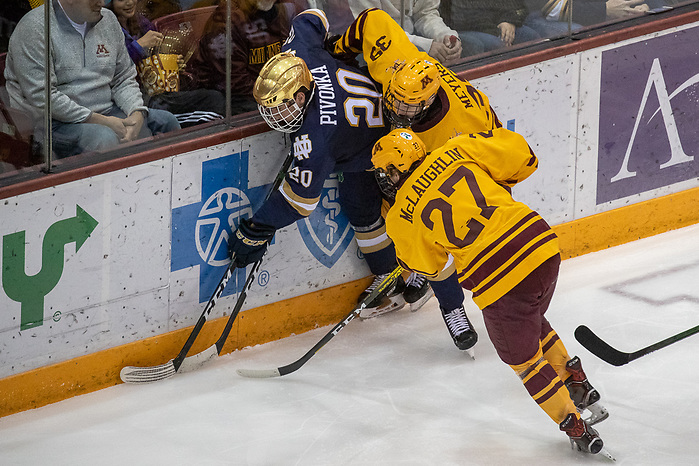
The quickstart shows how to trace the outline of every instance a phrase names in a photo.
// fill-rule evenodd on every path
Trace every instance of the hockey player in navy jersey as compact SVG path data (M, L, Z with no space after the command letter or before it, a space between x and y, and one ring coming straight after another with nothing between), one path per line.
M372 80L360 71L334 58L323 48L329 27L325 13L310 8L293 19L291 31L280 53L270 59L261 71L253 91L260 113L271 128L291 134L295 159L282 184L250 219L241 219L239 227L230 240L230 248L237 266L243 267L260 259L275 231L309 215L316 208L321 196L324 182L331 173L340 173L339 201L354 230L358 245L375 277L369 288L360 296L360 300L369 294L397 265L393 243L387 235L381 211L382 195L371 168L371 151L374 143L388 132L381 106L381 93L377 91ZM432 295L428 282L424 280L414 280L413 275L406 281L400 278L386 297L369 304L359 317L368 318L401 308L408 302L412 311L419 309Z

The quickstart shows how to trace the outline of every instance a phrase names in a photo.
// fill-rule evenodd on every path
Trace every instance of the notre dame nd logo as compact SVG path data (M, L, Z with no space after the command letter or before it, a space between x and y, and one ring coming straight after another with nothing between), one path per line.
M337 175L333 174L324 182L322 194L318 204L309 216L297 222L297 226L308 249L320 263L330 268L337 262L347 248L353 236L353 231L346 216L342 214L340 205L338 201L339 195L338 189L339 183ZM294 154L299 161L309 157L313 149L310 139L305 134L295 138L294 145ZM303 184L303 172L298 174Z

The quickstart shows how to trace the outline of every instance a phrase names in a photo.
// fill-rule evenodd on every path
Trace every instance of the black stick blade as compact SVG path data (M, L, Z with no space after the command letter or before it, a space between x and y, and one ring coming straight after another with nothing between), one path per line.
M627 364L631 359L631 355L617 350L609 345L601 339L587 327L582 325L577 327L574 333L576 340L589 351L604 361L615 366L621 366Z

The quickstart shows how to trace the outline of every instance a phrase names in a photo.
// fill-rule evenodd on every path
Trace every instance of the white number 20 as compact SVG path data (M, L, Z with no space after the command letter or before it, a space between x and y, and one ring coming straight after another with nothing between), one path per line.
M297 167L293 167L288 173L289 178L302 185L307 188L311 185L312 179L312 172L309 170L301 170Z
M381 97L381 93L377 92L373 83L370 79L363 75L343 69L338 69L337 76L339 85L349 93L356 95L365 97L351 97L346 99L344 103L345 113L347 119L351 126L358 127L359 125L362 112L369 127L380 127L384 125L381 105L376 105L375 100ZM356 111L361 108L365 110L361 112ZM369 97L375 99L370 101Z

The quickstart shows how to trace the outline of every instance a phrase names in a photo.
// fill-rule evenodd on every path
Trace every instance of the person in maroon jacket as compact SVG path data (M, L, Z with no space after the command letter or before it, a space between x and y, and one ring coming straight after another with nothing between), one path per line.
M288 36L292 19L307 6L304 0L232 0L231 9L232 34L231 41L231 113L236 114L251 111L257 111L257 104L252 96L252 89L260 71L269 58L281 51L282 44ZM225 1L219 1L219 6L207 24L198 48L191 62L190 72L195 76L198 87L217 90L226 93L226 13L227 9Z

